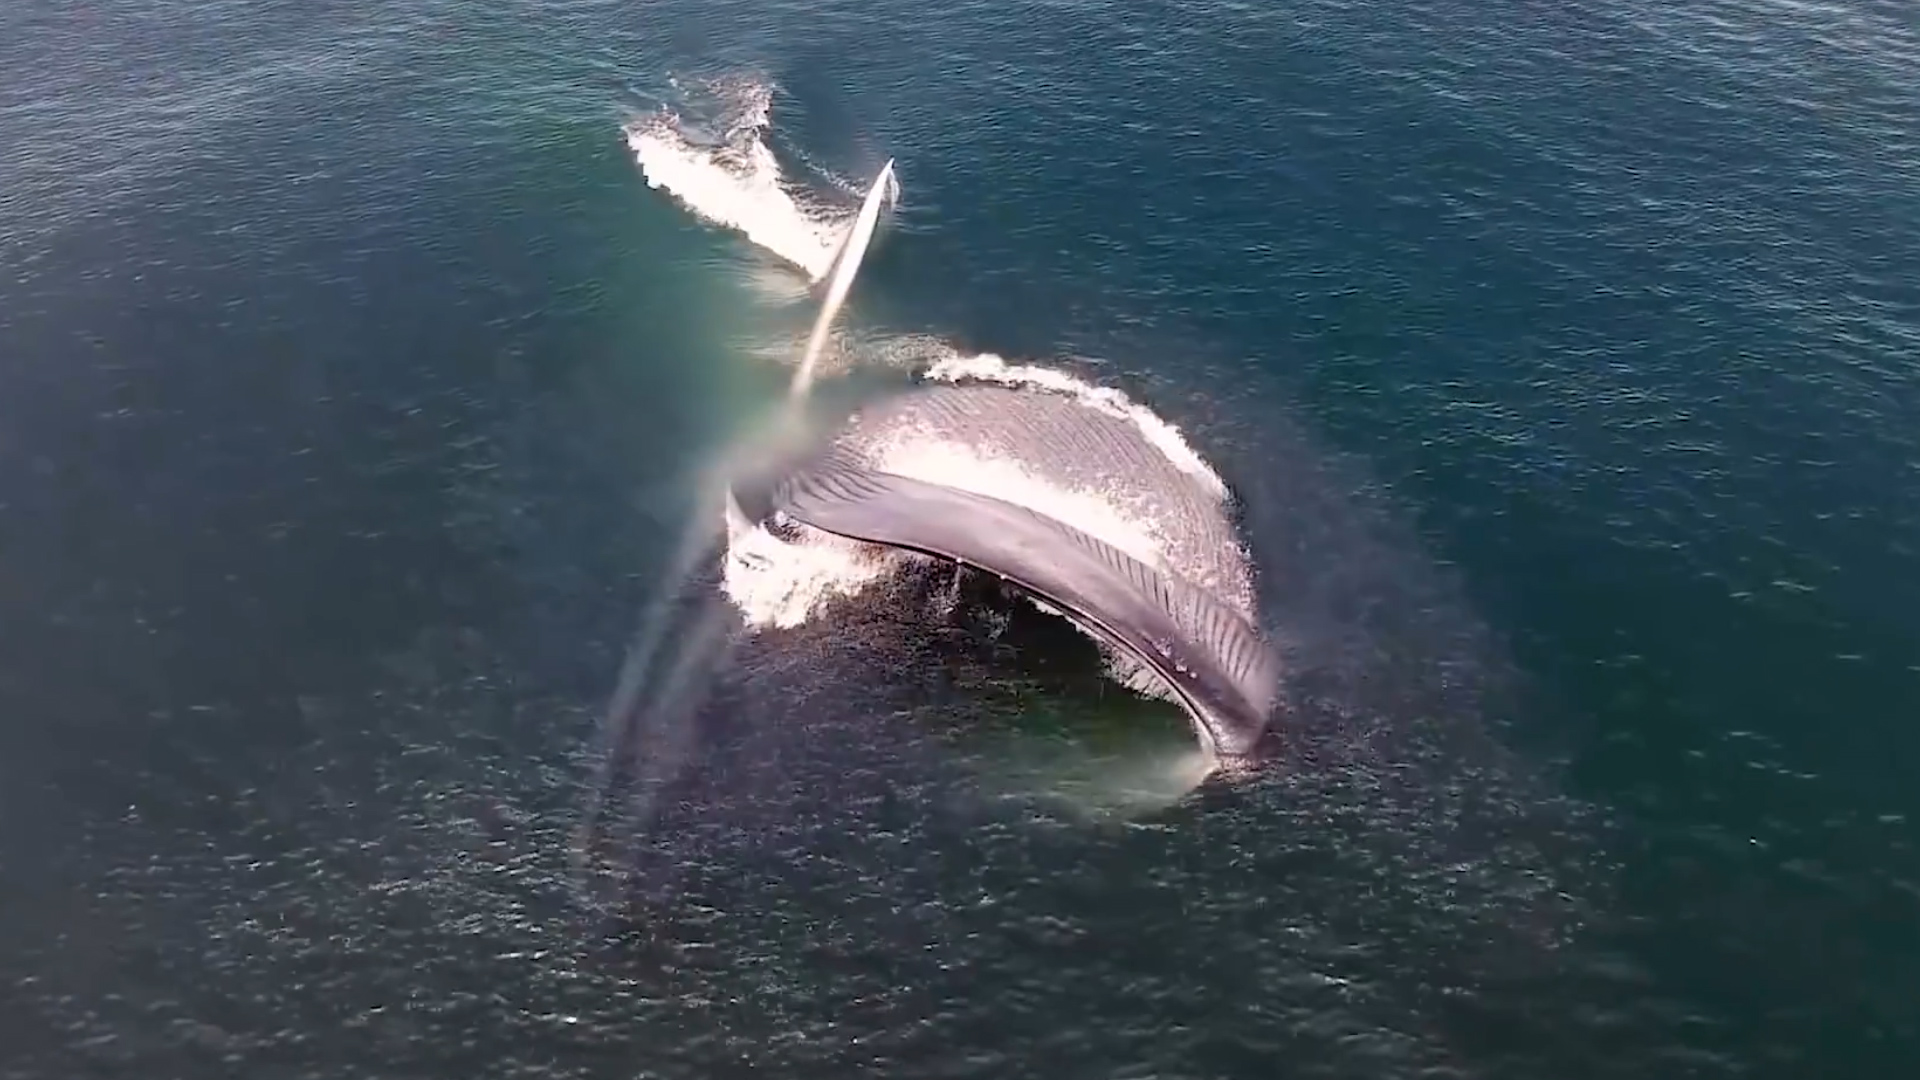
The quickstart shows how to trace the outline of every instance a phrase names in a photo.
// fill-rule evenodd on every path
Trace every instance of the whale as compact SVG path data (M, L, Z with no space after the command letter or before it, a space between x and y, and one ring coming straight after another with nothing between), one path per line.
M855 410L826 436L783 458L753 481L739 483L731 514L775 527L798 543L810 530L994 576L1050 613L1064 617L1100 645L1128 687L1181 705L1203 747L1218 759L1247 759L1266 744L1279 678L1277 653L1256 624L1245 576L1246 557L1226 507L1205 479L1181 470L1134 423L1065 394L1030 386L937 381L921 383ZM1093 492L1112 503L1143 508L1162 550L1134 550L1065 519L1055 506L1062 492ZM953 475L930 474L912 460L937 459L941 451L985 465ZM981 470L1031 479L1001 491L965 476Z
M1184 708L1205 751L1219 759L1249 759L1264 745L1278 690L1276 653L1257 628L1246 551L1228 516L1224 487L1202 464L1184 466L1123 412L1055 387L990 380L928 380L855 410L823 439L801 422L827 335L853 285L884 208L898 200L899 187L890 158L876 175L823 276L823 302L790 385L787 408L765 455L727 485L725 515L729 537L763 529L788 543L808 543L808 531L991 574L1044 610L1064 617L1098 643L1120 681L1135 691L1172 700ZM1126 529L1133 544L1074 522L1064 507L1090 497L1104 507L1131 506L1158 542ZM965 474L926 475L928 461L974 462L973 479L998 474L999 489L985 490Z

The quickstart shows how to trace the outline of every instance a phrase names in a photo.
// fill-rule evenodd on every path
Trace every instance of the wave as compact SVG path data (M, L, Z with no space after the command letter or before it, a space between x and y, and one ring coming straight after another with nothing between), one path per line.
M722 588L751 628L792 628L803 624L828 600L852 597L892 575L912 555L813 531L792 540L777 536L764 525L743 525L729 520Z

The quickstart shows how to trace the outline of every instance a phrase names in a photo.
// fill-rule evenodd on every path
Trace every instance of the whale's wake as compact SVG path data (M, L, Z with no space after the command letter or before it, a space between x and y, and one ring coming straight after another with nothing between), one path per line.
M711 101L663 107L626 125L626 139L649 185L667 192L698 217L741 233L755 244L819 281L829 273L855 212L811 195L788 179L766 138L771 118L772 87L749 81L731 81L706 88ZM715 115L694 120L686 114L699 108Z

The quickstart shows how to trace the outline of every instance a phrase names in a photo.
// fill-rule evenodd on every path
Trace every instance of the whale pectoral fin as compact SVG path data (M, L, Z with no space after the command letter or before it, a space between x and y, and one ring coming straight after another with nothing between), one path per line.
M815 300L823 298L846 255L849 244L858 229L858 221L851 222L840 238L829 261L820 274L814 278L810 285L810 293Z
M900 193L899 183L893 169L893 159L888 159L863 202L862 212L849 222L836 245L832 256L821 273L811 283L811 293L815 299L823 299L842 264L847 258L856 238L862 231L861 217L897 203Z
M831 455L779 484L774 501L790 518L835 535L924 553L987 569L1061 611L1085 630L1142 661L1166 682L1189 712L1201 736L1218 752L1234 756L1250 752L1264 732L1278 679L1272 651L1237 611L1183 578L1160 571L1065 523L1003 500L868 468Z

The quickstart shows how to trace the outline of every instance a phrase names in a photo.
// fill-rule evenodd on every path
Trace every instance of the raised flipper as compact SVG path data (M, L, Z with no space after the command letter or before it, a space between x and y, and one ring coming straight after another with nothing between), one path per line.
M882 211L899 199L899 185L893 169L893 160L889 158L863 198L862 206L841 237L827 266L813 281L812 290L816 298L824 299L842 272L842 264L850 260L849 277L856 272L877 227Z

